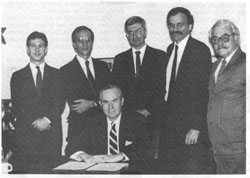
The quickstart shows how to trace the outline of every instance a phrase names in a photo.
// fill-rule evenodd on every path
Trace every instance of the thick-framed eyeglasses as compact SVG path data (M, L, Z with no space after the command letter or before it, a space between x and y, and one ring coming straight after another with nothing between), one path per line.
M229 36L229 34L225 34L220 37L215 37L217 36L213 37L212 36L211 43L214 44L219 44L220 40L221 41L224 43L226 43L230 41L230 37L236 34L234 33L230 34Z
M134 34L137 35L142 35L144 33L144 29L140 28L134 31L127 31L127 35L129 36L133 36Z

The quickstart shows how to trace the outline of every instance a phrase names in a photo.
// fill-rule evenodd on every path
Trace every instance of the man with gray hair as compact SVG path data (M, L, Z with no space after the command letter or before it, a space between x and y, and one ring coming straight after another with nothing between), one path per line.
M244 174L246 167L246 137L245 133L246 129L246 54L240 49L240 32L233 22L226 19L222 19L217 21L213 26L209 32L209 40L216 56L218 59L213 66L210 78L209 89L209 101L207 118L208 124L209 136L212 143L214 158L217 164L217 174Z

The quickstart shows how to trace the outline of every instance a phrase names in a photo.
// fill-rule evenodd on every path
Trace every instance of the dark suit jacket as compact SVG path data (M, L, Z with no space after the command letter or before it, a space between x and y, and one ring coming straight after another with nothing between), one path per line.
M132 52L132 48L115 56L114 62L113 69L112 73L116 83L120 86L123 92L125 100L124 107L134 110L146 109L150 112L154 114L158 113L159 106L159 102L163 100L165 92L165 86L164 73L165 69L163 64L165 63L166 57L166 52L147 46L145 52L142 64L141 66L139 79L135 79L134 65Z
M212 65L211 60L211 54L209 48L203 43L195 39L190 36L185 48L178 71L174 89L172 93L168 98L167 103L168 107L166 107L169 118L173 121L173 126L181 138L184 143L185 137L188 131L191 129L199 130L200 132L198 142L203 141L204 138L207 137L207 124L206 120L208 97L208 85L209 77ZM167 54L170 58L173 48L173 43L167 48Z
M70 156L77 151L83 151L87 153L92 155L107 154L107 150L108 146L107 144L108 138L107 127L108 129L107 123L107 119L101 109L97 109L92 114L87 120L86 124L82 130L82 132L79 136L74 139L74 141L69 144L66 150L66 155ZM121 117L119 133L119 143L120 151L127 155L130 160L141 159L145 159L147 155L146 154L148 140L147 142L147 133L145 129L144 121L145 119L140 114L133 112L129 112L123 111ZM130 145L125 145L129 142L133 142Z
M38 162L44 160L48 160L53 161L53 157L61 155L62 136L61 115L64 109L65 102L63 97L62 90L61 74L59 70L51 67L46 64L45 63L44 72L42 94L41 98L37 95L34 81L32 75L31 70L29 65L22 69L13 73L10 84L11 90L11 96L13 107L13 112L16 118L15 129L15 136L16 146L14 152L18 154L20 159L25 161L20 164L25 164L26 161L30 159L34 162ZM32 123L37 119L43 117L47 117L51 122L51 129L44 131L38 131L32 127Z
M70 105L74 104L74 100L78 99L82 99L93 100L98 101L99 96L98 95L100 88L111 80L111 74L107 64L104 62L93 59L93 63L95 72L95 84L96 88L95 89L96 93L94 96L89 82L76 57L73 60L66 64L67 65L62 66L60 70L62 71L64 79L64 88L68 104ZM88 111L81 114L79 114L74 111L70 110L70 113L68 117L69 123L68 137L68 141L70 141L70 137L76 135L80 132L81 128L81 123L83 119L88 117L89 113Z
M212 69L209 86L210 97L208 109L208 121L209 135L212 142L213 148L214 153L223 154L242 153L246 151L246 147L245 143L246 139L246 55L239 47L224 70L218 75L216 85L214 79L214 73L220 61L216 61Z

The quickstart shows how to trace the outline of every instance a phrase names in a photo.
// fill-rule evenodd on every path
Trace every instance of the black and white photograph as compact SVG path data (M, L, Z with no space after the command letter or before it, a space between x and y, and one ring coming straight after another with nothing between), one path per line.
M249 114L247 77L250 78L249 65L246 61L247 45L247 14L249 3L245 0L215 1L175 0L155 1L118 1L42 0L27 1L21 0L4 0L0 2L1 14L1 118L1 177L38 176L62 176L73 175L94 177L103 176L171 176L186 175L248 177L250 172L249 145L249 135L247 131Z

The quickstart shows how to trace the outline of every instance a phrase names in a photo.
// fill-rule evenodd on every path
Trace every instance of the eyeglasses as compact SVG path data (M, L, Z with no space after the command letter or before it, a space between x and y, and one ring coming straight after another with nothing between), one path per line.
M145 30L140 28L134 31L127 31L127 35L129 36L133 36L134 34L137 35L142 35L144 31Z
M226 34L225 34L220 37L214 37L211 39L211 43L214 44L219 44L220 40L224 43L226 43L230 41L230 37L236 34L234 33L230 34L232 35Z

